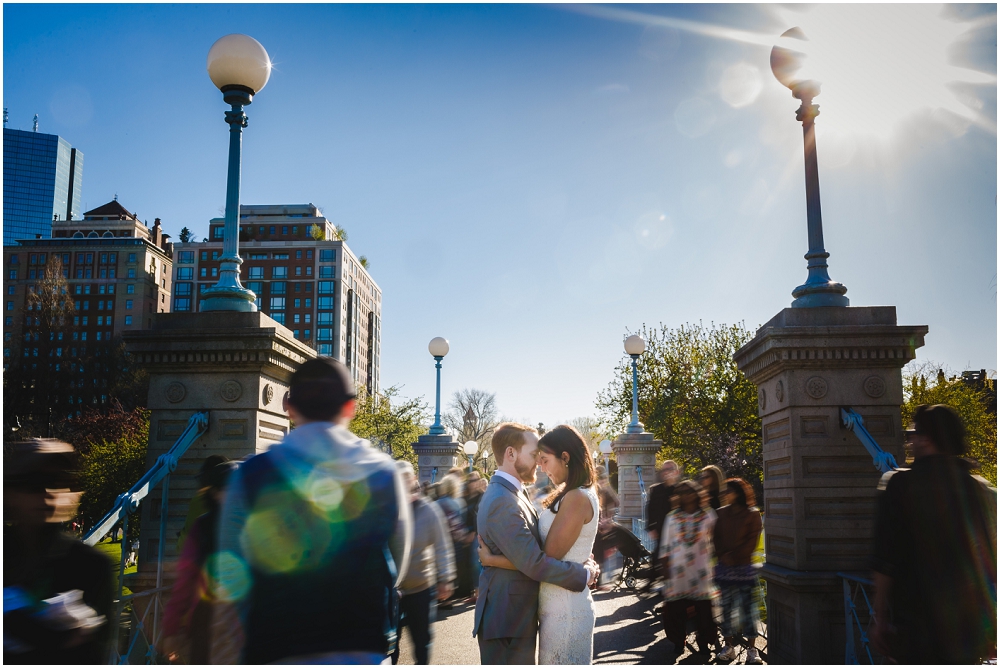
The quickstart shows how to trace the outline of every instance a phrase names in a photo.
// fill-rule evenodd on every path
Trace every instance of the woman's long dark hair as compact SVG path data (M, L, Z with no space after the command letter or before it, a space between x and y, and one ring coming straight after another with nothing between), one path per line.
M563 452L569 454L568 474L565 482L556 487L552 494L543 501L543 506L552 509L553 513L558 512L558 503L570 490L594 485L596 478L596 474L589 450L581 435L570 425L560 425L544 433L538 443L539 449L549 454L561 459Z

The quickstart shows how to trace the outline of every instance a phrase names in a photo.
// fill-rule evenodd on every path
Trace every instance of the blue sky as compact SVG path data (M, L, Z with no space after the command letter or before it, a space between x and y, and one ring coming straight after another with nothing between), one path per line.
M249 108L243 155L243 203L313 203L349 232L351 249L371 259L373 276L384 292L382 382L433 400L433 365L425 346L434 335L452 342L443 373L443 393L472 386L497 392L500 408L509 417L550 424L594 413L594 397L612 378L625 332L648 325L743 322L753 330L791 302L790 290L804 281L806 240L801 130L794 117L797 103L768 71L769 39L798 24L827 55L817 128L825 234L832 278L846 284L852 305L896 305L900 324L928 324L930 331L917 357L961 369L997 368L996 6L823 6L795 9L741 5L536 6L152 5L4 5L4 102L13 128L29 129L37 112L41 131L61 135L85 153L83 201L91 209L114 197L150 223L157 216L174 236L186 225L202 236L224 205L228 135L222 98L204 71L208 48L221 35L241 31L261 41L275 63L271 79Z

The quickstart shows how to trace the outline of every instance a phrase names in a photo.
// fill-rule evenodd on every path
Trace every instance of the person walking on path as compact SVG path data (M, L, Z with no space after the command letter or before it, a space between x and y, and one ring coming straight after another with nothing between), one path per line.
M461 473L448 473L439 483L439 497L435 503L442 513L448 528L454 557L456 574L456 586L452 593L455 599L467 598L471 592L471 587L467 587L463 597L461 589L461 580L470 578L472 544L475 538L475 532L466 525L464 519L464 501L461 497L462 486ZM455 600L442 601L441 609L451 609Z
M651 486L649 490L646 513L646 531L655 543L653 554L657 554L659 550L662 527L667 515L671 512L674 493L674 488L680 477L679 467L674 460L666 460L661 465L658 472L659 482ZM657 560L654 559L653 569L656 575L660 575ZM650 586L654 583L652 578L646 586Z
M983 478L971 475L969 462L960 458L967 452L965 428L956 412L945 405L919 406L913 415L913 430L906 432L916 458L911 468L887 472L879 483L872 563L875 583L875 626L871 640L878 651L899 663L972 664L996 657L997 618L996 491Z
M746 641L747 648L746 664L760 664L761 660L755 646L758 630L759 615L754 593L759 585L756 569L752 562L752 555L758 544L762 529L761 519L752 487L739 477L727 480L721 498L724 505L719 509L713 535L716 558L715 581L720 591L722 615L722 632L726 645L716 658L721 661L731 662L736 658L738 645Z
M4 445L4 500L5 516L3 558L4 609L3 613L4 663L53 665L76 664L106 664L109 658L113 587L112 564L103 554L70 535L63 527L76 516L81 496L79 456L72 445L50 438Z
M481 500L486 487L486 480L482 478L478 471L473 471L469 476L466 486L466 500L465 523L472 531L473 537L472 548L470 552L470 602L475 603L477 596L477 587L482 568L477 549L476 530L478 519L478 511Z
M712 610L712 600L716 594L712 574L713 546L713 532L716 521L716 514L709 504L707 493L694 482L686 480L677 485L678 507L667 516L659 555L665 579L663 590L665 605L663 611L666 636L674 646L676 655L683 653L686 634L687 610L693 606L696 615L698 654L704 656L709 655L709 646L717 643L717 631Z
M396 588L407 573L412 532L409 495L395 461L346 429L355 412L355 388L348 370L336 360L321 357L304 362L292 376L283 406L296 426L279 445L246 461L232 477L220 520L218 599L238 605L241 616L232 620L226 660L238 653L244 663L382 663L391 652L399 620Z
M600 569L590 558L584 563L562 561L549 556L543 551L537 514L523 488L534 483L539 437L533 428L515 423L504 423L495 430L492 440L494 457L499 466L484 494L478 514L478 531L481 541L491 554L505 556L517 570L483 566L472 634L478 637L481 664L535 664L538 627L539 582L547 582L578 593L597 578Z
M217 551L219 517L228 479L237 465L224 459L200 474L202 502L205 512L193 521L175 570L176 577L170 598L164 611L160 650L172 663L210 664L213 597L210 583L214 575L210 571L214 565L213 557Z
M725 478L723 471L718 466L712 465L707 465L699 473L697 483L704 489L708 496L709 505L712 509L717 511L722 505L721 496Z
M410 490L410 497L413 520L413 536L410 564L407 574L399 586L401 613L399 636L404 626L409 629L417 665L429 665L437 600L443 601L451 597L451 583L456 575L454 554L446 520L437 504L429 501L422 495L411 464L406 461L397 461L397 466L403 475L406 488ZM391 659L393 664L398 663L399 647L398 642Z

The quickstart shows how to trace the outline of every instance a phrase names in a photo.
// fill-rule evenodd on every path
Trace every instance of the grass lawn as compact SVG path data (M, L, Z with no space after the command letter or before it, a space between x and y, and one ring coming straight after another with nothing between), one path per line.
M108 537L97 544L95 548L104 553L112 563L112 570L116 585L121 559L121 542L112 542ZM125 575L137 572L137 566L133 565L125 569ZM129 596L132 592L125 586L123 594Z

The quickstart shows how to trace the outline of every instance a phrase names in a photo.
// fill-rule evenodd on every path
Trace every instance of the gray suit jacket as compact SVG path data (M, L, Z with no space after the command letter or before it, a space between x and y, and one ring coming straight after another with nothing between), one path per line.
M538 588L541 580L573 591L583 591L587 584L588 573L582 564L561 561L548 556L543 552L539 535L537 514L524 494L519 494L513 484L494 475L482 498L478 513L478 532L493 554L504 554L518 570L484 567L480 578L473 633L485 640L500 638L529 637L538 634Z

